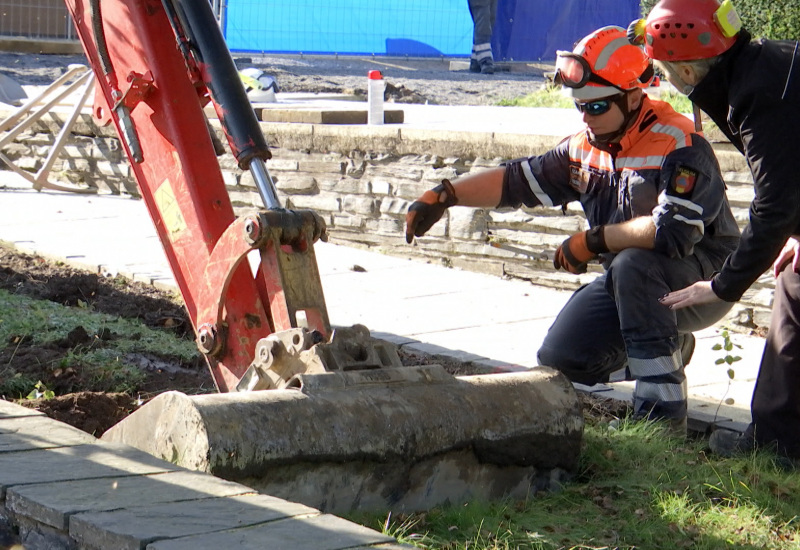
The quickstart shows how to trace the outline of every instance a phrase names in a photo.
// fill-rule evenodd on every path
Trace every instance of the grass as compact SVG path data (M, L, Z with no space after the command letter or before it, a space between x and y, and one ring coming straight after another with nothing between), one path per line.
M550 84L537 91L519 98L501 100L497 105L504 106L550 108L574 108L574 103L572 99L563 95L561 91L561 87ZM691 101L684 95L664 88L657 97L671 104L676 111L683 113L691 114L693 110Z
M404 543L431 550L681 549L800 549L800 473L782 471L769 454L760 452L738 459L719 459L706 454L704 441L683 441L670 437L660 424L622 421L617 428L604 424L587 424L579 475L560 492L536 494L524 501L474 502L461 506L445 506L422 513L401 516L360 514L350 518L394 536Z
M95 391L130 392L142 382L144 375L140 368L125 363L125 356L132 353L174 357L190 362L199 353L192 341L179 339L165 331L156 331L137 321L94 312L87 308L63 306L52 302L32 299L0 290L0 341L19 348L26 340L41 347L64 338L76 327L81 325L92 338L91 342L77 346L60 358L57 364L47 365L49 371L76 369L89 386L83 389ZM33 389L38 380L12 366L14 357L13 351L5 364L0 364L0 394L12 398L24 397ZM113 335L107 339L100 335Z

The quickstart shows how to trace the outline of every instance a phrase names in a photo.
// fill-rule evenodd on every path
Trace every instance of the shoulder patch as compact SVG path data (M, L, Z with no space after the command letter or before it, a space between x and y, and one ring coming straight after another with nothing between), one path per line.
M690 195L694 188L697 179L698 173L697 171L691 168L679 165L678 165L673 176L670 187L675 194L680 195Z

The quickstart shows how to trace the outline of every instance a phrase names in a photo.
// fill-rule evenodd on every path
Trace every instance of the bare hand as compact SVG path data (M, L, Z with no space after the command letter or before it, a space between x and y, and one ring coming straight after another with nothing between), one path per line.
M794 272L800 272L800 255L797 250L800 250L800 243L796 237L790 237L785 244L777 259L775 261L773 265L773 274L776 279L780 273L788 262L792 261L792 268Z
M670 293L659 299L660 303L672 309L679 309L692 306L712 303L722 301L712 290L710 281L699 281L687 287Z

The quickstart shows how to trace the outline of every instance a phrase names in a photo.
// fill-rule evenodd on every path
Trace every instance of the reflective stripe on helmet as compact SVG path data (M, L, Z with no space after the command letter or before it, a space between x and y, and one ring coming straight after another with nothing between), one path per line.
M584 100L606 97L618 91L622 92L634 89L647 87L652 79L653 73L650 62L641 49L629 43L625 29L614 26L608 26L597 30L583 38L571 52L558 52L557 69L557 82L568 88L565 92L574 98Z

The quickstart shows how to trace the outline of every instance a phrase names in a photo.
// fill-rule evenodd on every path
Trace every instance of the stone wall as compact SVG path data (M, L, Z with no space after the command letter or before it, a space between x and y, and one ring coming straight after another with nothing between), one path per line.
M333 242L500 276L526 279L535 284L571 290L601 273L599 264L580 277L552 269L552 254L566 236L587 227L579 205L572 205L563 212L559 207L497 211L455 207L424 237L411 246L404 242L404 216L411 201L441 180L496 166L500 161L540 153L554 147L560 137L438 131L410 129L389 125L380 127L269 123L260 123L272 149L273 157L266 165L276 182L280 199L287 208L311 208L325 218ZM121 146L112 127L98 128L87 114L75 125L74 134L54 170L54 177L93 188L99 192L137 194L136 185ZM23 169L34 171L40 166L66 115L52 112L1 151ZM729 143L711 137L729 187L729 198L742 227L747 221L747 209L753 196L752 180L743 158ZM766 273L751 289L731 313L728 324L742 330L768 326L774 279ZM238 215L258 209L261 202L250 173L241 171L230 154L218 158L229 193ZM489 239L530 251L531 257L490 246ZM218 121L212 119L212 125L224 142Z

